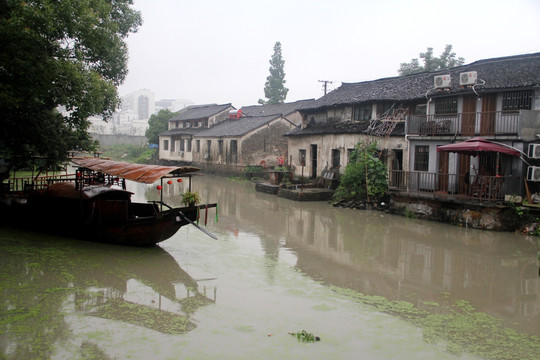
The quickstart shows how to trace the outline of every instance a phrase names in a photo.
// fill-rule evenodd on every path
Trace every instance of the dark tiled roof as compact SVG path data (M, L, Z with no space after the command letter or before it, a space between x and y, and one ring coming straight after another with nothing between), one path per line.
M243 136L249 132L269 123L269 122L280 117L280 115L272 115L268 116L253 116L255 117L246 116L239 119L229 119L221 122L196 134L195 137L214 137Z
M450 74L452 79L450 91L446 91L440 95L467 93L471 93L472 89L459 89L459 75L463 72L476 71L478 76L477 84L485 81L485 85L478 85L474 88L478 93L517 88L531 88L540 86L540 53L522 55L481 60L465 65L450 69L433 72L428 72L355 83L344 83L337 89L315 101L310 110L341 105L377 101L398 101L413 100L425 98L426 92L434 87L434 76ZM428 95L435 96L440 94L432 90Z
M231 103L227 104L223 104L219 105L217 104L197 105L189 106L181 110L173 117L168 121L196 120L206 119L219 113L231 107Z
M328 122L311 125L303 129L298 127L285 134L285 136L290 136L294 137L301 136L326 135L332 134L336 135L341 134L366 134L370 123L366 121L356 122L333 121L335 122ZM405 136L405 126L404 122L398 122L390 135L391 136Z
M302 109L309 108L313 105L314 99L307 99L294 102L278 104L260 105L245 106L241 108L243 114L250 116L261 116L274 115L281 114L286 117L288 115Z

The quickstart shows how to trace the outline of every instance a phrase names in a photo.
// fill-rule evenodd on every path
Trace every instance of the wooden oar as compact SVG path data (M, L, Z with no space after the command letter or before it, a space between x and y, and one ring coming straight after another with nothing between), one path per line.
M212 238L218 240L217 236L216 236L205 229L199 226L191 220L184 214L180 211L179 214L181 217L197 228Z

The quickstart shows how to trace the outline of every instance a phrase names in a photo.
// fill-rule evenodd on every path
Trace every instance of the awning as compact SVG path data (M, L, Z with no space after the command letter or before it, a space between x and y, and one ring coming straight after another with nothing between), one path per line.
M136 164L109 160L98 158L75 158L71 161L77 165L94 171L142 183L151 184L163 177L177 177L200 170L199 168L190 166L180 166L182 167L152 165Z
M480 137L476 137L467 140L463 142L439 146L437 149L438 152L452 152L474 156L475 156L479 153L486 152L495 152L507 154L519 157L521 152L512 148L497 144L487 140Z

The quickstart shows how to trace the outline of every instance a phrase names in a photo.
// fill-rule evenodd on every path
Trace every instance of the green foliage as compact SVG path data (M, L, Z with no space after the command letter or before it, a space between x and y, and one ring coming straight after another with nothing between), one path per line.
M152 149L146 146L133 145L129 144L117 144L110 147L102 147L102 157L112 158L112 160L129 162L134 163L146 164L150 163L153 156L157 153L157 149Z
M166 131L168 128L168 123L171 118L176 114L167 109L162 109L157 114L153 114L150 118L148 122L149 126L145 133L147 139L150 144L159 144L159 133Z
M426 52L420 53L419 56L423 61L424 65L420 65L418 58L413 58L410 63L401 63L398 72L400 76L417 73L447 69L462 65L465 61L463 57L456 58L456 54L452 50L452 45L446 45L445 49L439 57L433 57L433 48L428 47Z
M351 162L346 166L345 171L340 180L340 183L333 197L334 201L355 201L368 200L373 197L381 197L385 195L388 188L387 171L385 166L377 155L376 143L366 144L358 143L351 155Z
M301 331L296 333L288 333L291 335L297 338L298 341L303 342L307 342L312 343L317 341L321 341L319 337L307 332L304 330Z
M2 111L2 131L0 135L0 157L11 159L11 167L20 167L34 157L46 159L42 167L49 167L65 161L70 150L94 150L97 144L90 137L87 132L89 125L88 117L95 115L110 116L118 103L117 86L123 82L127 72L127 48L124 41L128 34L136 31L141 22L140 14L131 8L132 0L97 0L92 2L72 0L59 1L53 0L32 1L4 0L0 6L0 105Z
M283 103L285 100L289 89L284 86L286 82L285 78L284 65L285 62L282 57L281 44L280 42L276 42L274 46L274 53L270 61L270 67L269 69L270 75L267 77L264 90L265 96L268 100L259 99L258 104L272 104Z
M182 194L182 203L187 206L195 205L201 202L200 196L197 192L193 192L187 191Z

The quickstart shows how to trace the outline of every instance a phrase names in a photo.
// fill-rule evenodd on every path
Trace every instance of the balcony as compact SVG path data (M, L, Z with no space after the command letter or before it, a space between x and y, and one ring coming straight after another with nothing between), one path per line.
M520 125L520 112L507 112L497 111L493 112L463 113L439 115L410 115L407 119L407 135L428 136L494 136L498 135L517 136Z
M392 170L389 177L389 189L393 191L403 192L410 196L417 197L424 197L437 198L461 202L503 202L506 195L521 195L521 185L523 181L522 177L509 176L463 175L412 171Z

